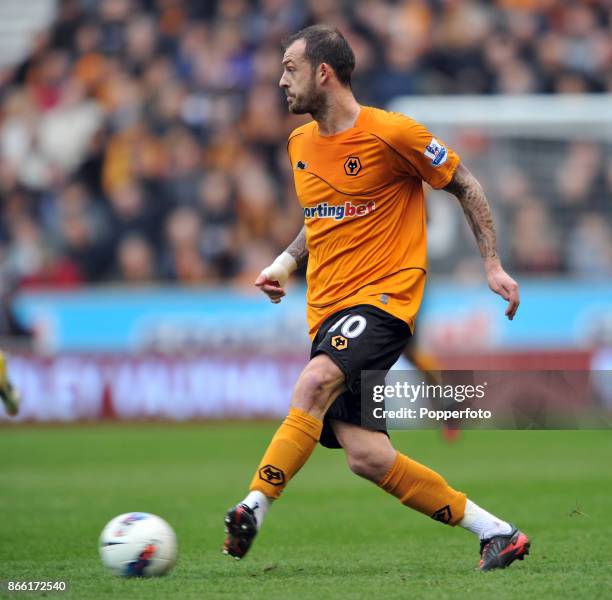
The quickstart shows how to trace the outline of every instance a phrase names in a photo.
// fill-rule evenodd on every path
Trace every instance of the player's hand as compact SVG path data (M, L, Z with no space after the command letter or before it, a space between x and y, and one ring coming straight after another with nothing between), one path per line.
M505 314L509 320L513 319L518 309L520 302L519 286L517 282L505 272L498 259L486 264L487 279L490 289L505 299L508 303Z
M297 268L297 264L294 258L286 252L277 257L273 263L262 271L255 281L255 285L261 289L270 299L274 303L280 303L281 299L285 294L284 286L292 272Z
M260 274L255 281L255 286L259 287L270 299L272 303L280 303L282 297L286 295L284 288L280 284L278 280L271 280L266 277L264 270Z

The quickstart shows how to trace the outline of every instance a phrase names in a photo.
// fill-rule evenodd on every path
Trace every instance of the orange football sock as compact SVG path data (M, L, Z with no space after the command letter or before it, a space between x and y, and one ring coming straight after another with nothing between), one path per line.
M443 477L434 471L398 452L394 463L390 470L378 484L382 489L398 498L403 504L437 520L455 526L463 518L466 502L466 495L450 487Z
M434 355L424 352L420 350L416 349L412 354L411 359L414 365L419 371L424 372L433 372L441 370L441 367L439 362Z
M290 408L289 413L273 437L263 457L251 483L250 491L259 491L268 497L277 499L288 482L299 470L305 463L314 449L320 437L323 424L322 421L297 408Z

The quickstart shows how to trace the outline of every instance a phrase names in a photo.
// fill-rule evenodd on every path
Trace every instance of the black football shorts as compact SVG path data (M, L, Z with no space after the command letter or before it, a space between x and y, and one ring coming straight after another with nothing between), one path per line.
M333 314L322 323L312 344L310 359L319 354L327 354L345 375L347 390L337 398L326 413L320 443L329 448L341 448L330 424L331 419L363 426L361 411L361 393L362 371L380 371L387 372L400 356L411 336L410 329L405 322L376 307L364 304L343 309ZM383 424L379 423L377 430L387 432Z

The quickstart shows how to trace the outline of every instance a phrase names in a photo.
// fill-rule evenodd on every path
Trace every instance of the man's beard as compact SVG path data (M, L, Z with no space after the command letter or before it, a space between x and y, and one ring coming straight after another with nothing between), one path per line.
M294 97L293 102L289 108L290 112L294 114L311 114L314 118L325 111L326 103L326 96L321 92L317 91L314 80L314 77L307 90L299 97Z

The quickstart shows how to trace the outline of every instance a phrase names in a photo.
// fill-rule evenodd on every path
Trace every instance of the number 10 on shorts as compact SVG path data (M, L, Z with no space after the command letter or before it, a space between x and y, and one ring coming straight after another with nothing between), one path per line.
M328 331L329 333L334 332L337 328L341 326L340 333L345 337L350 339L358 337L365 330L367 323L366 318L360 315L346 315L338 320Z

